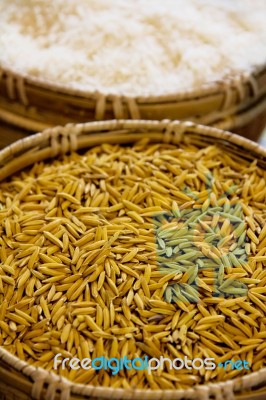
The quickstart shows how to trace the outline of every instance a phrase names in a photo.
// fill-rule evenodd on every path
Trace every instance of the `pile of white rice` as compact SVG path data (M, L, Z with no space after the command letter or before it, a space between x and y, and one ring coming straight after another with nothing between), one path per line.
M219 80L228 75L263 64L266 60L266 0L97 0L0 0L0 67L8 66L20 71L56 82L91 91L96 90L105 93L122 94L132 96L169 94L188 89L195 89L210 81Z

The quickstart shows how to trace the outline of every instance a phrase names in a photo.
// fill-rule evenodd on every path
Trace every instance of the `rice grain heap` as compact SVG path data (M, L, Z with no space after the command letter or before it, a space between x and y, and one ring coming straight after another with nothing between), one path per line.
M1 0L0 5L0 67L8 68L56 83L91 92L98 91L103 94L134 96L153 96L174 94L183 90L198 89L205 84L242 73L264 64L266 60L266 29L265 22L266 4L264 0L257 0L255 8L253 0L236 0L232 2L225 0L139 0L78 0L54 0L53 2L24 0Z
M237 155L231 155L215 144L201 150L193 145L149 144L144 140L130 146L104 144L90 149L83 155L75 153L52 162L40 162L0 184L0 345L13 354L35 366L53 370L53 358L58 353L71 358L121 357L191 358L215 358L217 364L229 360L247 360L251 371L217 368L211 372L201 369L175 371L165 367L149 374L147 370L122 370L115 376L104 370L71 370L60 367L56 372L74 382L118 388L185 389L197 384L228 380L265 367L266 343L266 286L266 172L258 166L256 160L250 162ZM197 299L192 284L197 275L198 279ZM218 265L220 270L217 282L214 272Z

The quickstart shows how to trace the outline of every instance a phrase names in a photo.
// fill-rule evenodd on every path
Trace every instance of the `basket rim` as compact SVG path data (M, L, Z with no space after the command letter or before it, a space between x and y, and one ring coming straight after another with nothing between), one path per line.
M95 133L97 134L126 129L130 131L135 129L146 130L152 130L158 132L162 132L167 130L175 133L175 130L183 130L183 133L196 133L203 137L216 138L233 144L241 147L249 152L252 150L254 154L266 157L266 149L258 143L237 134L221 128L212 126L208 126L190 121L163 119L164 120L123 119L111 119L113 120L96 121L92 121L84 123L70 123L47 128L18 140L11 144L0 150L0 172L6 157L13 157L19 152L29 150L31 147L39 145L47 139L59 140L59 136L67 138L73 137L77 138L83 134L90 134ZM57 154L52 155L54 158Z
M139 104L162 103L187 100L188 101L200 97L205 97L220 93L227 93L232 87L242 85L249 83L252 78L256 80L261 75L266 75L266 61L262 64L251 67L246 70L233 73L227 76L222 77L219 79L204 83L197 88L187 89L159 95L128 95L121 93L117 93L113 92L103 93L99 90L90 90L81 88L77 88L74 84L66 84L60 83L41 77L36 77L2 62L2 64L0 59L0 77L6 74L15 78L22 80L27 84L33 85L38 88L55 92L61 93L65 95L71 95L91 99L102 97L112 100L117 98L121 100L133 100Z
M53 128L49 128L44 131L17 141L0 151L0 162L2 163L6 157L15 156L22 151L25 153L31 148L33 149L50 139L53 141L67 138L71 135L78 136L84 134L93 137L93 133L99 136L101 132L103 137L108 141L107 131L127 130L132 131L138 129L141 134L146 129L157 132L163 133L169 143L169 134L171 143L172 134L178 141L182 142L183 136L197 134L201 137L205 137L213 139L218 139L225 143L229 142L247 151L252 150L253 154L261 156L266 160L266 149L250 140L229 132L214 128L189 122L164 120L160 121L132 120L110 120L112 121L91 122L83 124L69 124L64 127L60 126ZM236 378L222 382L198 385L185 391L183 390L167 390L135 389L126 394L127 390L81 384L77 384L65 378L48 371L42 368L33 366L13 355L0 345L0 360L7 364L11 371L22 374L24 378L30 379L34 382L33 386L39 392L45 384L50 384L55 391L58 389L68 393L68 396L88 394L102 397L107 399L116 396L121 399L140 399L145 398L144 395L150 395L152 399L176 399L185 398L190 399L201 398L201 394L206 396L213 393L225 393L225 389L232 394L240 391L246 388L252 388L266 381L266 367L260 370L240 378ZM49 155L54 158L60 153ZM65 399L70 397L61 397ZM203 146L206 145L203 141ZM69 148L65 151L68 152Z
M247 381L254 381L254 386L260 384L263 379L265 383L266 367L240 378L235 378L222 382L218 382L201 385L196 385L192 388L184 390L179 389L173 390L134 389L128 390L129 389L95 386L75 383L66 378L46 370L41 367L35 367L13 355L0 346L0 359L7 363L11 369L12 375L12 369L23 374L23 377L30 378L34 382L36 393L40 394L45 384L51 384L54 390L54 395L59 390L64 393L62 400L71 399L71 395L82 396L94 396L106 399L114 398L123 400L144 400L146 395L151 395L145 398L156 400L164 400L185 399L189 400L196 399L209 400L209 395L219 394L227 396L224 398L220 396L221 400L228 399L227 394L231 393L235 394L235 385L238 390L245 389L247 385ZM226 386L227 390L223 391ZM248 385L248 389L252 388Z
M188 132L201 135L203 137L215 139L220 141L224 144L226 143L232 147L239 147L246 151L246 156L251 152L254 157L259 157L266 166L266 149L261 146L257 143L236 134L214 127L202 125L189 121L171 120L165 119L160 121L152 120L131 120L115 119L113 120L89 122L85 123L69 123L64 126L60 126L50 127L36 134L21 139L6 147L0 151L0 181L3 179L33 163L29 157L21 157L21 154L31 150L34 146L40 148L42 152L46 152L42 159L48 158L47 152L52 158L70 150L75 150L90 146L84 143L84 139L91 140L94 133L94 142L98 140L99 135L108 138L107 131L111 134L117 133L116 131L126 130L128 135L131 130L139 129L142 133L146 130L148 137L152 132L161 135L161 140L163 140L163 133L172 133L175 137L177 143L182 140L185 132L187 138ZM9 160L23 162L14 162L18 166L9 168ZM36 151L33 155L35 162L40 160ZM129 143L128 136L123 141L117 143ZM41 147L45 142L46 148ZM117 135L117 141L121 137Z

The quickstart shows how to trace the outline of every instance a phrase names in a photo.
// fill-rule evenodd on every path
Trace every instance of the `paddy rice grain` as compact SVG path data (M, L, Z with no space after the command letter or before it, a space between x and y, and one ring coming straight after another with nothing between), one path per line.
M168 358L201 357L214 357L218 363L237 355L249 360L251 372L264 367L266 276L263 268L266 262L265 244L266 234L265 223L266 173L256 164L238 156L236 160L216 145L202 150L188 144L180 148L170 145L157 144L146 147L148 143L140 142L132 147L104 145L90 149L85 155L72 154L50 164L40 163L0 184L0 345L32 365L53 369L53 356L59 353L66 357L96 357L104 354L108 357L164 357ZM174 389L187 388L197 383L223 380L243 375L243 371L215 371L205 374L196 370L191 374L165 370L153 375L133 370L121 372L116 375L97 374L95 370L74 372L60 368L59 372L73 381L81 383L125 388L135 386L154 389Z

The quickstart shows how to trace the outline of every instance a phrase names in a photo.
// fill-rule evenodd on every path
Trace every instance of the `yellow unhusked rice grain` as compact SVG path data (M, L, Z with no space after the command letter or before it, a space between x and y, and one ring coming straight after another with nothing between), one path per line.
M51 163L40 163L0 184L0 345L35 366L43 366L52 369L52 359L58 352L67 357L97 357L104 354L108 357L151 357L180 358L196 356L210 357L225 361L235 356L247 355L252 372L264 366L264 353L266 298L264 266L265 262L265 227L266 173L254 162L249 162L239 156L230 156L216 145L201 149L189 144L177 146L158 144L147 147L147 143L140 142L132 146L115 146L106 144L92 148L85 154L71 154ZM227 371L205 374L194 369L192 374L163 368L160 375L131 370L114 375L96 374L95 370L74 372L68 369L55 371L78 383L125 388L135 386L154 389L178 389L209 381L218 381L242 375L248 371ZM223 296L214 297L217 287L223 292ZM198 276L198 289L192 284ZM258 186L259 196L254 198ZM172 211L174 218L168 219ZM216 239L217 249L212 243Z

